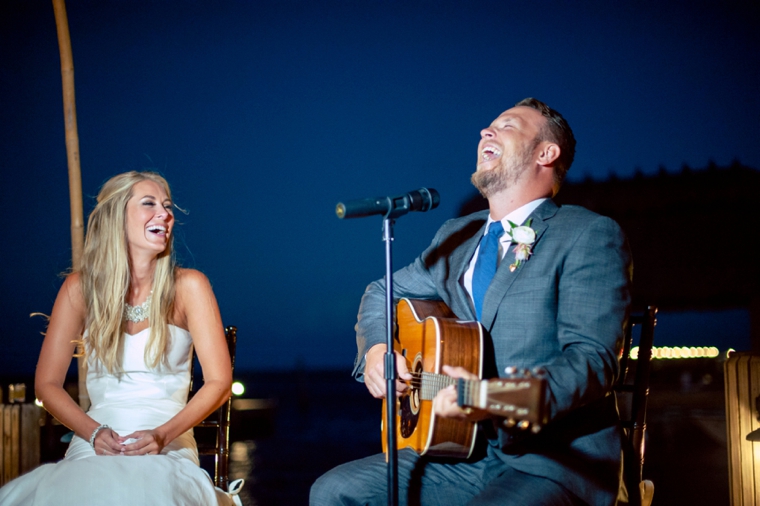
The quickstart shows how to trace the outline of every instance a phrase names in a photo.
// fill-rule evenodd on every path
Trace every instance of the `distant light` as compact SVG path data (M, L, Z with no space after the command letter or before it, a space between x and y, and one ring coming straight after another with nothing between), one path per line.
M245 389L244 385L240 382L237 381L232 384L231 390L233 394L238 396L242 395L245 391Z
M652 347L652 359L679 359L702 358L716 358L721 354L717 347L669 347ZM637 360L639 353L639 346L631 348L629 356L632 360ZM726 353L727 358L734 350L730 348Z
M39 401L41 400L35 398L35 399L34 403L39 407L44 407L42 401Z

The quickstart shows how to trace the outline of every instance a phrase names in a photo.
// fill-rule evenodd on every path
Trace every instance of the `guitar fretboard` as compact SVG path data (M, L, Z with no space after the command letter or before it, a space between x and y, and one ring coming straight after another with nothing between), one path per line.
M474 405L473 400L479 393L481 380L460 380L446 375L426 372L420 373L413 373L413 378L411 382L412 387L419 390L419 396L421 400L433 400L439 391L451 385L455 385L459 384L458 389L459 401L461 405L469 406Z

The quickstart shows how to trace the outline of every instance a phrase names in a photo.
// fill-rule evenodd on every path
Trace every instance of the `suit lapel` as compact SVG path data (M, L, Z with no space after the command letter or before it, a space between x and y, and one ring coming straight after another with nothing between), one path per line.
M521 274L527 264L532 260L532 256L513 271L510 271L510 266L515 262L514 243L512 243L502 260L484 298L482 319L481 323L487 329L491 329L500 305L511 287ZM546 220L550 219L558 210L557 205L551 200L547 200L534 210L528 218L532 218L531 227L536 232L536 239L532 248L534 252L538 246L541 238L548 227Z

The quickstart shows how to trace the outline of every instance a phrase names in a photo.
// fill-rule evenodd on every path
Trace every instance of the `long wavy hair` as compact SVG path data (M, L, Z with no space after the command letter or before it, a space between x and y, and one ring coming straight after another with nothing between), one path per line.
M97 197L97 204L89 217L81 265L74 267L80 274L80 282L86 305L86 326L88 334L85 352L94 355L111 374L122 372L125 324L124 316L124 306L130 283L130 264L126 231L126 205L132 196L135 184L148 180L161 185L171 200L170 188L166 180L157 173L132 171L114 176L103 185ZM154 368L166 361L166 350L169 343L169 333L168 324L173 312L175 295L175 274L176 264L173 247L173 234L171 234L165 250L158 255L153 277L152 300L149 312L150 333L145 352L145 363Z

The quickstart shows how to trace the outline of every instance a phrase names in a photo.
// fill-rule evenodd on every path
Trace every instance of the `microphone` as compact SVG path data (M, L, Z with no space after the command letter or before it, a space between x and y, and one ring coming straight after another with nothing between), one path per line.
M336 207L336 215L342 219L363 217L380 214L390 218L395 218L413 211L424 212L436 208L440 202L440 195L434 188L421 188L402 195L390 197L367 198L345 202L339 202Z

